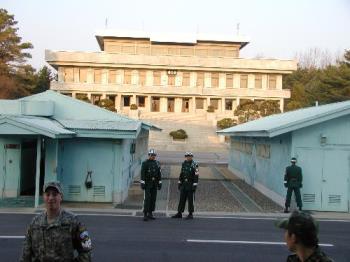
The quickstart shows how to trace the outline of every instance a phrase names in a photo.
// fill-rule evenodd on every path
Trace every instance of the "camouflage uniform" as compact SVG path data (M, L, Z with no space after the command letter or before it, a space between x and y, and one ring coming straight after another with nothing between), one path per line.
M62 209L57 219L52 223L48 224L47 219L46 212L41 213L34 218L28 228L24 243L23 252L20 261L41 261L59 262L78 261L80 262L91 261L91 240L86 228L78 219L75 215ZM76 257L75 253L79 254Z
M313 254L304 261L305 262L332 262L333 260L331 259L323 252L318 248L316 248ZM301 261L297 255L295 254L294 254L287 257L287 262L301 262Z

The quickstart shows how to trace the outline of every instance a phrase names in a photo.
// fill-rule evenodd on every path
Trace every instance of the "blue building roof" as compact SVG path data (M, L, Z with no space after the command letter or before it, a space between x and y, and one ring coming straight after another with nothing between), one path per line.
M36 130L37 134L46 135L50 137L71 136L77 136L107 138L136 138L141 129L150 129L161 130L153 125L132 119L88 103L49 90L49 91L15 100L0 100L0 123L14 125L24 125L23 128L33 131ZM2 133L10 132L11 129L7 128Z
M222 130L216 132L219 134L234 136L245 136L268 137L273 137L319 123L350 114L350 100L348 101L335 103L319 106L311 107L265 117L229 128Z

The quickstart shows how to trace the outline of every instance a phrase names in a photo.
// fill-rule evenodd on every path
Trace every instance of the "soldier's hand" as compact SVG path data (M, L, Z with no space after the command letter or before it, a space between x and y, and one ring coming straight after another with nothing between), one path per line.
M144 190L145 188L145 184L143 183L139 184L141 185L141 189Z
M158 184L158 190L161 190L162 186L162 184Z
M192 191L195 192L197 187L198 186L194 185L192 187Z
M284 183L284 187L287 188L288 186L288 184L286 183Z
M300 184L300 188L302 188L302 186L304 185Z
M181 190L181 184L179 182L178 186L178 190Z

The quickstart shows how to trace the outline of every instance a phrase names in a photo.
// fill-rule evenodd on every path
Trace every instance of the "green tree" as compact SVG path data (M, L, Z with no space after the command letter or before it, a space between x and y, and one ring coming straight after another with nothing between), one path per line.
M99 106L108 110L112 111L116 111L115 108L114 102L112 100L108 99L102 99L98 102L98 106Z
M259 112L261 117L269 116L269 115L281 113L281 111L279 105L279 101L273 100L266 100L261 102L257 105L259 106L258 109Z
M44 66L36 73L35 78L35 82L34 87L32 91L32 93L40 93L50 89L50 83L55 77L55 76L52 72L47 66Z
M258 109L258 104L251 100L247 100L245 101L244 101L238 105L234 112L234 115L238 117L238 122L240 123L244 123L253 120L258 119L260 116Z
M9 15L6 9L0 9L0 75L7 75L11 73L15 73L16 68L22 65L26 60L26 58L31 58L31 54L25 51L25 50L33 48L32 44L28 42L21 42L21 38L17 34L18 28L15 27L18 22L14 20L14 15Z
M220 129L225 129L236 125L237 124L236 120L229 118L224 118L218 121L217 122L217 127Z

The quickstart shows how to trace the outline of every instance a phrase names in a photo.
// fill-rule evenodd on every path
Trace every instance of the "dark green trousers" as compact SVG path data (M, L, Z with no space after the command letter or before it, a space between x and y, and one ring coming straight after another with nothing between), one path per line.
M143 212L146 213L152 212L155 210L155 206L157 194L157 187L153 186L154 187L146 187L144 191L144 207Z
M288 187L286 198L285 207L290 207L290 205L292 193L294 191L296 201L297 203L297 205L300 209L302 206L302 202L301 198L300 189L299 187Z
M183 213L185 208L186 200L188 200L188 211L189 213L193 213L194 211L194 192L193 190L189 190L181 189L180 194L180 199L178 207L178 211L179 213Z

